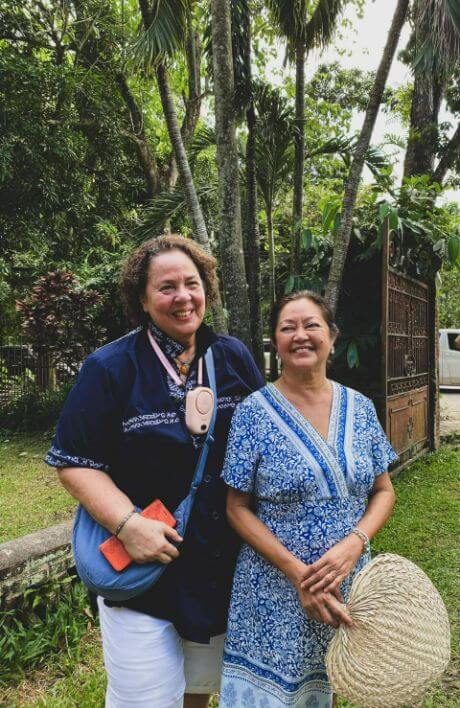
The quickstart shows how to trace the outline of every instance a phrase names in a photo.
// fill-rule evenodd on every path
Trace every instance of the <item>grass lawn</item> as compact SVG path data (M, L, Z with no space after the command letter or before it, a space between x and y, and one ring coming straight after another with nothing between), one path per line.
M45 527L57 524L72 517L76 506L74 501L61 486L55 471L43 463L43 458L49 447L49 435L38 434L34 436L16 435L0 437L0 495L1 503L0 526L0 543L31 533Z
M448 608L451 620L453 651L453 660L449 670L423 701L423 708L457 708L460 704L459 647L459 613L460 604L458 522L460 515L460 450L445 448L413 464L395 480L397 504L393 517L374 542L374 552L394 552L408 557L425 570L440 592ZM85 638L79 648L78 659L65 649L60 656L50 657L45 665L19 684L0 688L0 704L13 708L32 706L43 708L102 708L105 683L99 640L96 629L89 623ZM38 479L49 480L49 475L32 455L47 446L37 438L27 448L31 462L35 460L35 492L42 495L41 502L37 505L36 528L49 523L49 508L43 508L47 495L53 496L58 490L45 484L45 490L38 488ZM66 513L65 498L61 506L56 502L55 511ZM350 707L343 701L338 701L341 708ZM15 453L17 459L21 446L19 442ZM31 468L25 464L28 475Z

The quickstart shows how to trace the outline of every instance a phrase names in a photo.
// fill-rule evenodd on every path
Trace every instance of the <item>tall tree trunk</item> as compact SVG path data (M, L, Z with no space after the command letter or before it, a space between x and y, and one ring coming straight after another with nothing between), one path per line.
M194 227L194 236L207 252L211 254L211 249L208 235L202 211L200 206L191 171L184 145L173 99L170 89L166 67L163 63L159 63L156 68L156 76L163 110L169 135L183 187L189 211ZM213 310L213 320L216 330L220 332L226 332L226 324L221 302L217 303Z
M193 138L200 115L201 107L200 72L201 50L199 34L194 30L192 16L189 11L187 14L187 35L185 45L185 56L187 65L188 79L188 96L184 96L185 112L181 128L181 132L184 145L186 149ZM167 182L169 190L174 190L179 174L174 152L173 152L169 160L167 175Z
M411 107L409 136L404 165L404 177L425 174L432 175L438 143L438 116L441 102L445 87L445 83L440 77L439 71L435 69L433 58L430 67L423 70L419 66L415 69L413 93ZM423 15L426 0L416 0L413 11L415 16L415 28L410 43L415 56L419 54L430 32L430 27L427 26L428 17Z
M193 138L200 115L201 105L200 70L201 52L200 39L198 33L194 30L191 13L188 13L187 28L187 38L185 46L185 50L188 74L188 94L185 100L186 108L181 130L183 138L184 144L186 148Z
M140 110L130 89L125 76L121 71L116 74L116 80L122 97L128 109L137 150L138 159L144 174L146 185L146 195L149 200L161 189L159 174L156 162L149 145L144 129L143 117Z
M259 233L257 215L257 190L255 156L255 145L257 124L254 106L252 102L246 113L248 132L246 148L246 181L247 203L246 235L245 239L246 249L246 268L248 285L252 349L255 360L262 373L264 372L263 326L261 308L260 256L259 251Z
M409 139L405 158L404 171L404 177L410 177L415 175L426 174L430 176L431 182L436 182L442 185L448 171L460 154L460 124L440 154L438 164L435 168L436 154L439 148L439 133L438 126L440 105L444 96L449 76L439 69L435 57L431 57L430 67L416 67L414 81L414 88L411 109ZM434 29L430 25L430 15L426 14L426 0L415 0L413 13L415 27L411 42L416 57ZM437 197L433 193L433 205Z
M409 136L404 165L404 177L409 177L418 174L431 174L433 170L437 141L438 132L437 117L434 113L434 76L426 77L417 72L414 79L414 86L411 107Z
M236 144L234 97L234 82L231 39L231 18L229 0L212 0L212 35L215 105L217 161L219 178L220 230L222 261L222 272L226 306L229 313L229 331L251 347L248 295L244 259L241 222L241 209L239 188L238 159Z
M275 265L275 250L273 224L273 206L271 202L267 202L265 206L266 208L267 228L269 259L269 290L270 306L273 306L276 299ZM270 351L270 379L273 380L278 376L278 371L276 353L272 345Z
M300 275L300 248L302 229L304 164L305 140L304 114L305 110L305 46L303 40L298 40L295 47L296 63L295 117L295 125L294 144L295 148L294 165L293 221L292 245L290 269L291 275Z
M166 121L169 136L183 185L187 203L194 227L195 238L208 253L212 252L204 219L194 184L178 121L173 99L169 86L167 73L165 65L161 63L156 67L156 74L164 116ZM218 301L212 308L213 323L217 332L227 333L227 325L219 293ZM146 30L154 20L148 0L138 0L144 27Z
M246 147L246 208L245 231L244 237L246 257L246 272L248 284L250 317L252 348L255 361L264 375L265 368L263 334L263 325L261 307L260 248L260 243L258 223L256 164L256 144L257 122L252 81L251 50L251 20L249 4L245 4L246 12L242 12L243 24L242 31L246 37L246 41L242 47L244 64L246 71L246 82L249 93L249 102L246 112L246 120L248 132Z
M388 76L398 43L401 31L406 19L409 4L409 0L398 0L381 61L376 74L360 135L357 143L349 173L345 186L341 222L334 243L333 256L326 291L326 298L334 313L337 308L345 263L349 245L352 226L352 220L366 153L368 149Z

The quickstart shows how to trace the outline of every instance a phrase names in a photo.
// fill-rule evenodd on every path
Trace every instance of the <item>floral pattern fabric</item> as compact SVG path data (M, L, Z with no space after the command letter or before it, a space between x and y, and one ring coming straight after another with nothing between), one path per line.
M376 475L383 473L396 457L380 425L372 402L361 394L333 382L333 400L327 440L323 439L313 427L271 383L252 395L237 407L233 418L222 477L228 485L253 495L255 513L292 553L310 565L348 534L361 518ZM321 708L331 705L332 696L325 669L324 656L334 630L328 626L308 618L299 601L296 589L280 571L266 561L251 547L245 544L240 551L234 580L228 626L220 702L220 708L279 708L283 706ZM352 576L342 584L342 594L347 598ZM358 572L370 558L362 555L354 572Z

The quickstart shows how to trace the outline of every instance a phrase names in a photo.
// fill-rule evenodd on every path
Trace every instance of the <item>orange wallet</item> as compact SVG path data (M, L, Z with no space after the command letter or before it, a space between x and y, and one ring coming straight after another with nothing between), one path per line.
M133 562L131 557L126 550L122 543L117 537L113 535L99 546L101 552L114 569L121 572ZM176 524L176 520L160 500L157 499L145 508L140 515L151 520L161 521L173 528Z

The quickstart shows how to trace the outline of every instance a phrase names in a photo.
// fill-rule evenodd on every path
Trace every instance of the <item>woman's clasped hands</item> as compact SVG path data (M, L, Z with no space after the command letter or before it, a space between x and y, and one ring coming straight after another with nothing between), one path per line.
M179 552L174 543L181 543L183 539L176 530L162 522L144 518L139 514L134 514L124 526L118 536L126 550L136 563L142 564L157 561L168 564L179 556Z
M352 626L352 620L344 608L339 585L349 576L362 552L362 542L357 536L349 535L330 549L319 559L314 563L305 567L302 579L297 588L302 606L311 618L336 627L342 622Z

